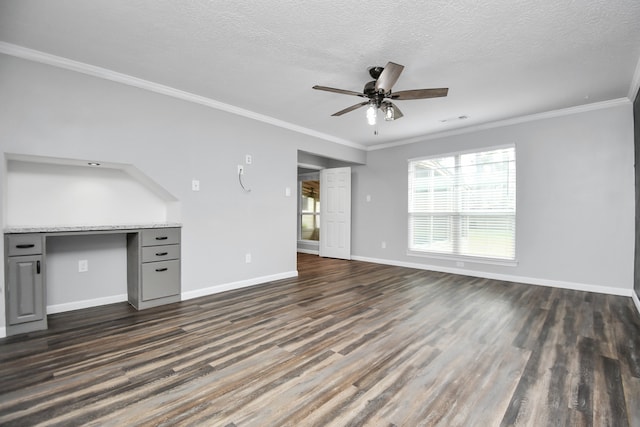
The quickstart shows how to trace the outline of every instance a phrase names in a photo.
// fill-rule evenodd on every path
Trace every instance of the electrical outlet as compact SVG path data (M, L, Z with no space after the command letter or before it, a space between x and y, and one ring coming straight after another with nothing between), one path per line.
M198 180L192 180L192 191L200 191L200 181Z
M87 272L88 270L88 260L79 260L78 263L78 272Z
M381 244L381 248L384 249L388 246L387 245L386 241L382 241Z
M291 189L290 187L286 187L285 190L285 195L286 197L290 197L291 195Z
M244 166L242 165L238 165L237 167L238 173L239 175L243 175L244 173Z
M248 154L245 157L245 164L249 165L252 164L252 156Z
M245 256L245 262L247 263L251 263L252 259L251 253L246 253Z

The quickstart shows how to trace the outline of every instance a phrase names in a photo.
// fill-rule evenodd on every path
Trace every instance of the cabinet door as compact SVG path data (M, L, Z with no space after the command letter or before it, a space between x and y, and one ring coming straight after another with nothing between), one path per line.
M8 294L8 320L10 325L42 320L45 315L45 292L43 284L42 257L40 254L31 256L9 257L8 262L9 273L7 286Z

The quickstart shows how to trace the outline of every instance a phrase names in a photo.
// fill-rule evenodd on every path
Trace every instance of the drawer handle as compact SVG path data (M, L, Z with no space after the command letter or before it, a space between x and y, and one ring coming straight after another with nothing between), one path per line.
M36 263L36 268L37 274L40 274L41 272L41 263L39 259Z
M24 249L31 248L35 247L35 244L18 244L17 243L16 248L20 249Z
M159 236L154 239L158 240L167 240L168 238L168 236Z
M158 256L164 256L168 255L168 252L159 252L154 255Z
M157 272L163 272L168 270L168 268L164 267L166 268L158 268L154 270Z

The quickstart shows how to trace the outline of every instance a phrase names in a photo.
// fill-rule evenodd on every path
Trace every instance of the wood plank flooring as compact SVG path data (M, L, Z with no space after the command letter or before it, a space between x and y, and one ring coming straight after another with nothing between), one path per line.
M0 340L0 425L111 426L474 426L640 426L640 319L630 298L540 287L352 261L324 259L309 255L299 255L299 277L137 312L124 303L49 316L50 330Z

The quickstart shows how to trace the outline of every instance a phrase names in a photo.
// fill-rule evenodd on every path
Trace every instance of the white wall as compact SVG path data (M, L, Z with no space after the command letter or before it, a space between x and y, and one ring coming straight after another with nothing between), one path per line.
M53 225L140 224L167 222L167 204L164 199L150 191L141 183L121 169L9 160L7 168L7 211L6 226Z
M182 222L182 291L189 296L296 273L296 213L297 151L302 150L345 161L364 163L364 152L221 111L124 85L0 54L0 151L4 153L85 159L133 165L180 201ZM245 183L253 190L246 194L238 185L236 166L244 161L245 154L253 155L253 164L246 166ZM2 225L7 226L5 184L3 188ZM4 291L0 299L0 328L4 323ZM200 179L201 191L191 192L191 179ZM252 253L252 264L245 264L246 252ZM292 188L292 196L285 197L286 187ZM7 165L3 163L0 175L5 176ZM113 296L122 291L114 288Z
M355 259L366 259L525 282L630 295L633 283L634 205L633 123L631 104L620 102L606 108L428 140L418 143L368 152L367 167L354 167L353 218L353 236L352 251ZM407 255L407 159L512 143L516 145L517 167L517 267L511 267L465 262L464 268L458 268L455 261L411 256ZM387 248L382 250L381 241L386 241ZM371 203L365 200L367 194L371 195Z

